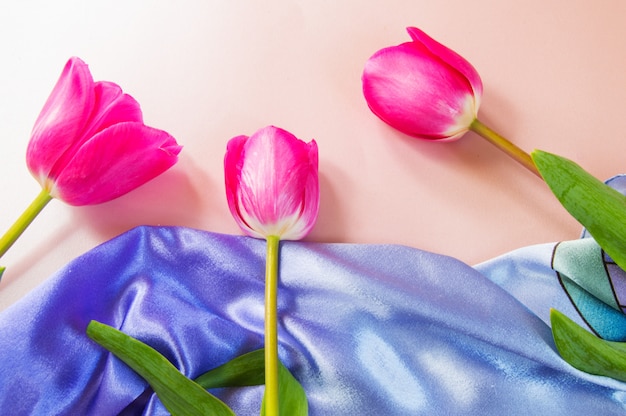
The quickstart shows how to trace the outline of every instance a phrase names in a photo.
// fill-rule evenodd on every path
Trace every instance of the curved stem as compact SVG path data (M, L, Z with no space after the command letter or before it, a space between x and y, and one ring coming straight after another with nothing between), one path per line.
M52 198L46 189L42 189L40 193L15 222L0 239L0 257L2 257L24 231L32 222L34 219L42 210Z
M278 373L278 347L277 324L277 304L279 244L280 240L278 236L267 236L267 243L266 272L265 295L265 402L265 416L278 416L279 412Z
M535 165L530 155L502 136L497 133L477 119L476 119L470 124L470 129L481 136L511 157L519 163L521 164L534 174L541 178L542 177Z

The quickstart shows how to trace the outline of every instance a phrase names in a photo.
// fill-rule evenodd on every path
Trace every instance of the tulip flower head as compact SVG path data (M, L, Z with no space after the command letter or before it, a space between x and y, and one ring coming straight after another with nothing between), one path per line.
M303 142L287 131L269 125L250 136L238 136L228 142L224 163L226 191L229 208L239 226L247 235L258 238L265 238L272 235L284 240L298 240L306 236L315 224L319 208L318 148L314 140L308 143Z
M33 175L50 195L73 205L82 205L102 203L120 196L156 177L174 164L181 149L173 137L163 131L144 125L139 104L116 84L104 81L94 82L88 67L81 59L74 57L68 61L59 79L35 123L27 150L27 165Z
M107 81L94 82L87 65L80 58L72 57L67 63L35 123L27 149L26 160L28 168L43 189L26 210L0 239L0 257L4 254L53 197L72 205L98 204L119 197L159 175L175 164L181 148L173 137L166 132L144 125L140 106L132 97L124 93L118 85Z
M529 154L524 151L480 121L478 115L483 89L482 82L478 73L470 63L455 52L431 38L419 29L411 27L407 29L413 41L379 50L366 63L362 77L363 92L368 105L374 114L391 126L404 133L420 139L444 141L458 139L470 130L475 132L539 177L541 177Z
M407 28L412 41L380 50L373 55L366 63L362 78L363 92L370 109L380 118L393 127L411 136L423 139L434 140L458 139L469 130L471 123L476 119L483 89L482 82L477 72L468 61L450 49L437 42L417 28Z

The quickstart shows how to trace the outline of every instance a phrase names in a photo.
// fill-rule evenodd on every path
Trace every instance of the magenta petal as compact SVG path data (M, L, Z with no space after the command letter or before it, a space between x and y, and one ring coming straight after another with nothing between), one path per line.
M51 195L73 205L97 204L119 197L159 175L176 163L181 148L172 136L165 132L136 122L129 122L114 125L97 134L80 148L55 180Z
M87 123L94 106L93 80L87 65L78 58L74 57L69 60L37 119L33 128L26 156L28 168L42 186L46 186L46 181L49 176L53 178L56 174L54 168L57 161L72 145Z
M257 131L246 144L244 158L245 162L241 174L243 182L241 198L245 209L260 222L266 224L275 224L282 218L292 215L300 210L302 191L306 177L303 171L308 167L308 152L302 147L307 145L285 130L269 127ZM264 153L264 157L247 156Z
M91 116L89 124L89 131L84 132L85 136L90 137L108 127L121 122L143 122L143 117L139 103L131 96L122 92L122 89L115 83L103 81L95 82L94 88L95 96L95 103L94 112Z
M256 233L245 221L238 202L239 198L239 180L241 169L243 162L242 155L248 136L243 135L235 137L228 142L227 149L224 160L225 180L225 184L228 207L239 227L252 237L262 238L262 236Z
M474 67L465 59L454 51L434 40L421 30L410 26L407 30L411 38L416 42L420 43L435 55L465 76L470 83L475 94L477 103L476 106L478 109L483 90L483 85L480 76Z
M318 170L318 148L316 142L313 140L307 144L308 149L308 162L303 166L306 170L306 179L299 185L302 186L301 192L303 193L301 207L301 211L297 222L280 237L285 240L300 240L310 232L314 226L318 216L320 204L320 194Z

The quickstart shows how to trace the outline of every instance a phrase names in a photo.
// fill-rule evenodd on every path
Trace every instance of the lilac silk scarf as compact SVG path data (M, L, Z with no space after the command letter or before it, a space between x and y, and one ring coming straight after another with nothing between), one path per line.
M564 362L555 350L547 316L550 307L557 307L583 324L585 320L552 268L555 243L529 247L472 267L452 258L402 246L282 242L280 256L279 315L279 355L307 392L311 415L617 415L626 412L626 383L577 371ZM84 335L87 324L94 319L113 326L155 347L190 378L263 345L263 303L265 242L246 237L219 234L178 227L137 227L77 258L12 307L0 313L0 413L6 415L107 415L128 414L163 415L168 413L143 379ZM241 416L258 415L263 387L212 390Z

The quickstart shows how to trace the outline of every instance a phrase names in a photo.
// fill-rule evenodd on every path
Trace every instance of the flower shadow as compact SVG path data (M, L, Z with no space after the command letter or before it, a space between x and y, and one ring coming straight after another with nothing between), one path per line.
M197 219L202 217L203 205L202 195L197 191L194 182L198 180L202 181L204 190L209 188L207 175L188 158L181 157L179 163L163 174L120 198L98 205L81 207L76 210L76 220L81 226L90 227L102 238L109 239L137 226L144 225L198 227Z
M342 204L341 192L336 188L347 181L347 177L338 167L326 164L319 169L320 191L320 208L318 217L315 225L312 231L305 239L306 241L325 242L345 242L349 224L346 213L341 210Z
M41 272L50 273L61 265L57 264L50 269L42 268L41 264L46 260L50 264L55 263L55 259L50 259L57 247L65 241L71 239L72 234L76 233L75 227L70 223L66 223L52 234L47 235L45 239L37 239L35 243L29 245L29 249L27 253L23 255L15 257L13 261L3 264L7 269L0 282L0 288L4 290L11 286L16 285L16 291L22 295L26 294L30 287L34 287L41 282L42 278ZM0 299L0 311L3 307L4 299ZM25 244L25 241L17 244Z

